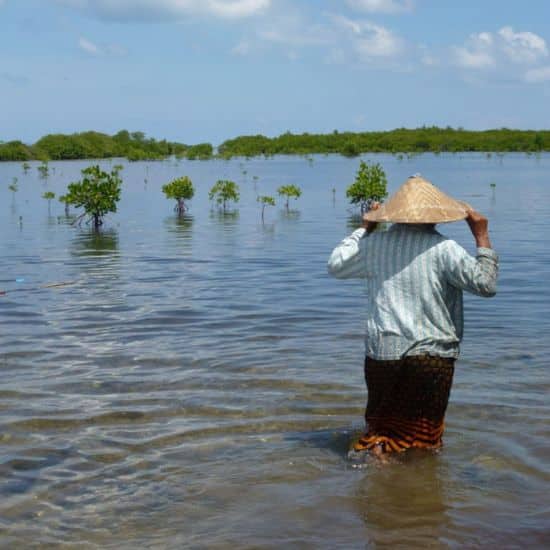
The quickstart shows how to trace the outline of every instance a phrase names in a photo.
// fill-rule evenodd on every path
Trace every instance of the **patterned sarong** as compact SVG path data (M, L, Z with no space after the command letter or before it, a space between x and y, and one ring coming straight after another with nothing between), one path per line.
M368 399L365 417L367 424L367 433L353 444L354 451L374 450L380 453L401 452L412 447L421 448L437 448L441 446L444 427L444 417L449 398L454 370L454 359L422 355L406 357L399 360L381 361L366 357L365 363L365 377L368 393Z

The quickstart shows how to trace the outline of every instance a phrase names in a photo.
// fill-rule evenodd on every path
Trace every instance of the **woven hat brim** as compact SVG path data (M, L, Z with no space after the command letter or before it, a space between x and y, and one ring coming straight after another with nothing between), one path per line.
M470 207L464 203L465 207L459 208L452 212L447 209L443 210L436 208L425 208L419 209L415 212L411 208L401 214L397 212L388 213L383 205L378 209L368 212L364 217L367 221L378 222L409 223L447 223L464 220L468 217L468 211Z
M472 209L467 203L454 199L447 195L427 181L420 177L415 176L408 179L389 200L378 208L367 213L364 217L367 221L378 222L413 223L446 223L463 220L468 217L468 212Z

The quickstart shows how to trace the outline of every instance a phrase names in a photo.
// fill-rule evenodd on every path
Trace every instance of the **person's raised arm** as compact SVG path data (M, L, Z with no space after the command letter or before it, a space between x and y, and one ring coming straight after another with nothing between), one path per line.
M371 233L376 227L377 223L368 221L363 216L363 222L362 227L356 230L349 236L342 241L333 251L328 261L327 267L329 273L336 278L342 279L351 278L362 278L366 277L366 234ZM374 203L371 208L375 210L380 207L379 203Z
M492 248L488 231L488 218L470 208L466 219L476 243L477 253L475 259L471 256L461 247L453 241L449 241L446 267L447 277L451 285L484 297L490 297L496 294L496 285L498 273L498 256Z

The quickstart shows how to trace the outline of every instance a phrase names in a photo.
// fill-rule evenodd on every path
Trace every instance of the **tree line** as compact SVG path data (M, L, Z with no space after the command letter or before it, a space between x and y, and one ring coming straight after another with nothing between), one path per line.
M131 161L150 160L161 160L171 156L182 157L193 159L211 158L213 151L212 145L207 143L194 145L189 145L146 137L143 132L130 132L126 130L122 130L112 136L102 133L90 131L81 133L69 134L50 134L43 137L31 146L19 141L12 141L0 144L0 161L61 160L120 158L126 158Z
M339 154L353 158L363 153L418 153L431 152L435 153L450 152L531 152L550 151L550 130L516 130L507 128L479 131L433 127L424 127L415 129L401 128L389 131L371 132L339 132L335 130L329 134L312 134L308 133L296 134L288 132L272 139L262 135L239 137L223 142L218 149L219 155L223 157L243 156L248 157L264 155L296 154L300 155L317 154Z
M112 136L94 131L71 134L48 134L31 146L19 141L0 142L0 161L61 160L116 158L126 158L131 161L148 160L160 160L172 156L194 160L210 159L215 156L220 158L286 155L335 154L354 157L364 153L382 153L403 154L457 152L520 152L535 153L550 150L550 130L520 130L503 128L490 130L475 131L458 128L421 127L414 129L401 128L388 131L370 132L340 132L336 130L328 134L294 134L290 132L272 138L261 135L241 136L223 142L218 148L216 154L212 143L202 143L191 145L146 137L144 133L122 130Z

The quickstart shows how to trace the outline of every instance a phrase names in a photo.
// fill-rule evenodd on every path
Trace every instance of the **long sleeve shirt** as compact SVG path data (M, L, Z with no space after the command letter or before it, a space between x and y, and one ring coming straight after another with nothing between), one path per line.
M443 236L433 226L425 224L393 224L389 230L367 234L364 228L356 230L333 250L328 262L328 272L339 279L365 278L367 295L366 355L379 360L398 359L408 355L430 354L445 357L458 357L460 340L463 334L463 290L488 298L495 294L498 269L498 256L492 249L479 247L475 259L454 241Z

